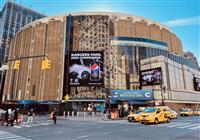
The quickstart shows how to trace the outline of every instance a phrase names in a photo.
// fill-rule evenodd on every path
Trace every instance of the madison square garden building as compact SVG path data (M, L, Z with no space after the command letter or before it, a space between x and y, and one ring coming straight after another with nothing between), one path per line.
M200 103L200 74L198 65L183 57L184 53L181 41L168 27L154 21L141 17L115 13L94 13L75 13L52 17L43 18L27 25L15 35L11 42L11 49L9 53L8 69L7 72L4 90L3 101L18 100L25 100L25 99L42 101L47 100L63 100L66 95L69 95L70 101L79 102L105 102L109 94L111 104L126 104L138 106L144 106L150 104L160 105L163 103L170 106L175 109L179 109L186 106L194 108L198 107Z

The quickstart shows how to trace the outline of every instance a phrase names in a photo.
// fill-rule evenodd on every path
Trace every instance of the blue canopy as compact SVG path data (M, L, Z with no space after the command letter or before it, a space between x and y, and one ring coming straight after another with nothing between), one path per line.
M38 102L34 100L21 100L17 101L17 104L38 104Z
M40 104L60 104L60 101L51 100L47 100L45 101L41 101Z

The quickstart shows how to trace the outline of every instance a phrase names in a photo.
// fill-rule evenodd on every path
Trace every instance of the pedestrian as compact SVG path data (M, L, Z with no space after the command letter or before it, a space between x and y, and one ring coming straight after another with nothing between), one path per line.
M73 110L74 110L74 115L77 116L77 112L78 110L76 105Z
M96 105L94 105L93 110L96 115Z
M52 115L52 118L54 122L54 124L56 124L57 116L57 109L55 108Z
M7 109L4 115L3 120L1 124L2 125L3 125L5 121L7 123L6 126L8 126L9 122L9 114Z
M9 124L11 124L11 126L14 126L14 110L12 108L9 115Z
M29 113L28 111L28 119L27 123L30 124L34 123L33 122L33 115L34 117L33 109L30 109Z
M107 113L106 109L103 109L102 112L102 120L108 121L107 120Z
M17 125L18 123L19 113L19 109L18 108L14 110L14 120L16 123Z

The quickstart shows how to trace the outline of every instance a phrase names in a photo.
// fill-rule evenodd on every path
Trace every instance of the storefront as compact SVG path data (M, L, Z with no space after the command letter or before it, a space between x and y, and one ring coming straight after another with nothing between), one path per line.
M135 111L139 109L140 107L144 107L152 105L154 105L154 100L153 91L151 90L111 90L111 97L110 99L111 109L114 109L119 111L119 117L122 117L127 116L130 111Z

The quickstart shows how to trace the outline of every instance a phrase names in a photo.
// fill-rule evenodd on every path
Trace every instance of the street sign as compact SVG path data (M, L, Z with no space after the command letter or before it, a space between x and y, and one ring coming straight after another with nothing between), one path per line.
M64 99L68 101L70 98L70 97L71 96L67 95L63 98L66 98Z

